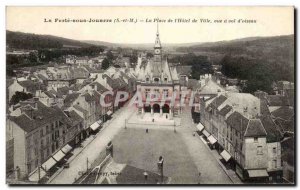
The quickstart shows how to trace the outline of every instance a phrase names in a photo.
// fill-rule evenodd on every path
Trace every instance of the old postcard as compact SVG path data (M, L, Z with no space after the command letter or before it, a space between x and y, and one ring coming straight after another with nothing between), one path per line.
M295 185L295 102L294 7L281 6L275 7L133 7L27 7L7 6L6 14L6 184L19 184L120 185L124 184L155 185L191 184L198 185L275 185Z

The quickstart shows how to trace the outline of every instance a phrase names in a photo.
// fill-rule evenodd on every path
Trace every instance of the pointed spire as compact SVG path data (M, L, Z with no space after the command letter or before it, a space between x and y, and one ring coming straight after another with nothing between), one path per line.
M157 21L157 31L156 35L159 36L159 26Z
M159 36L159 32L158 23L157 21L157 30L155 44L154 48L161 48L161 44Z

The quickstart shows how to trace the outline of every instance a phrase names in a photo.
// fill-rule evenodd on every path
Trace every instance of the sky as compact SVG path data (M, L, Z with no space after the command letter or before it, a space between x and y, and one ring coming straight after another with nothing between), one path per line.
M185 7L75 7L6 7L6 29L8 30L39 34L48 34L78 40L90 40L120 43L154 43L157 25L154 19L157 18L164 22L159 22L159 30L162 43L181 43L204 42L210 42L237 39L241 38L259 36L273 36L294 34L294 7ZM136 23L125 22L99 23L95 23L84 22L86 23L55 22L55 19L85 19L88 21L90 18L95 19L111 19L112 21L133 18L139 21ZM239 19L255 20L257 23L237 23ZM190 19L190 22L180 23L175 23L175 19ZM210 23L204 22L200 23L200 19L210 19ZM224 23L225 20L232 20L233 23ZM215 20L222 20L223 23L215 23ZM195 23L191 22L194 19L198 21ZM167 22L170 18L174 22ZM52 20L52 22L45 22L45 20Z

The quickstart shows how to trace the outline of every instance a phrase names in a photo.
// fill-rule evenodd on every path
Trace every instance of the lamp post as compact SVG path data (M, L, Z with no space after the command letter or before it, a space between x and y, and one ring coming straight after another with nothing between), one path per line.
M176 125L174 120L174 133L176 133Z
M147 183L148 173L146 171L142 174L144 175L145 183L146 185Z
M164 160L162 156L160 156L159 159L158 164L157 162L158 168L159 172L160 170L161 180L161 184L163 184L163 166Z

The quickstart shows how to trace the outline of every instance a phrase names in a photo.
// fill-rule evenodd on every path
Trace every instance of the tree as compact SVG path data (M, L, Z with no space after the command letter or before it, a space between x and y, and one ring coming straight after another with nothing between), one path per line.
M20 102L21 101L27 100L33 97L33 95L29 93L22 92L18 92L18 90L12 97L10 101L10 105L14 105Z
M112 60L114 59L113 53L110 51L109 51L106 53L107 59Z
M102 62L101 69L105 70L109 68L110 64L110 62L106 57Z

